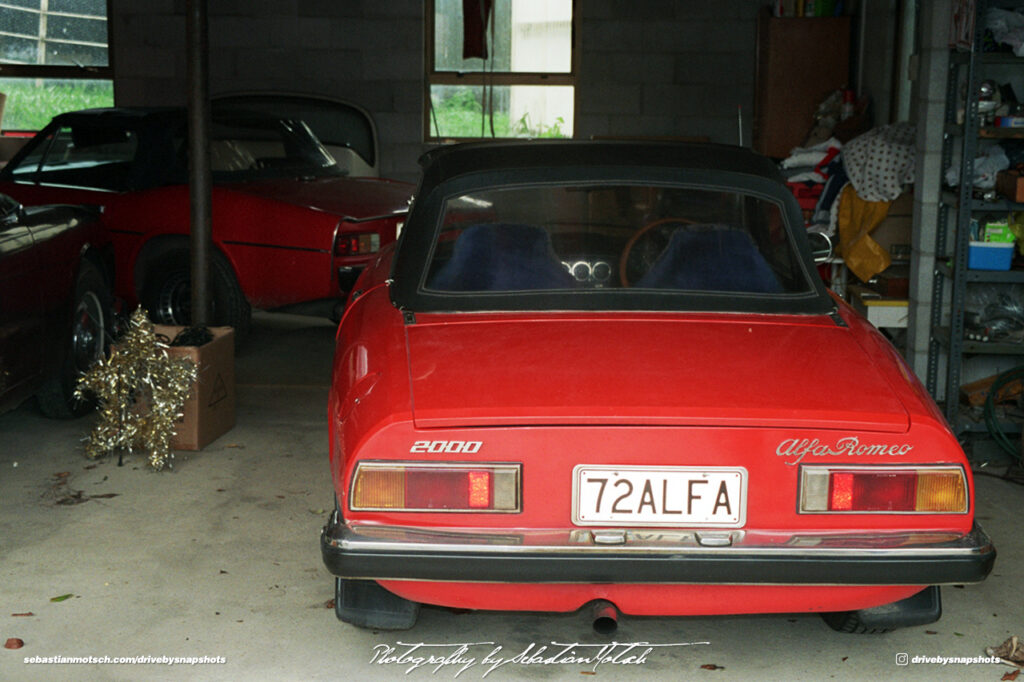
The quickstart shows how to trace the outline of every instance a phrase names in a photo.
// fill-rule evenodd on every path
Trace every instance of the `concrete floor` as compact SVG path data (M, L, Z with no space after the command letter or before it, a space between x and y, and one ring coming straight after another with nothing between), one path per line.
M317 536L332 498L328 473L325 407L334 327L310 318L258 314L251 339L237 359L238 426L200 453L178 453L173 471L153 473L139 456L120 468L114 459L93 463L83 458L81 443L92 418L71 422L48 421L26 406L0 417L0 639L21 638L24 648L0 651L0 680L204 680L455 679L461 666L423 667L373 661L390 647L403 654L411 643L434 644L432 655L453 656L459 643L473 643L460 657L477 659L458 679L483 679L488 669L481 660L500 645L498 656L510 657L530 648L577 642L577 656L592 655L607 642L693 645L655 648L642 662L629 665L502 665L486 679L575 679L592 674L609 680L696 679L999 679L1010 668L988 665L896 664L897 656L975 657L1014 634L1024 636L1022 511L1024 488L989 477L978 477L978 514L1000 551L993 575L983 584L943 590L945 616L936 624L874 637L835 634L815 615L700 618L622 618L612 641L594 633L584 612L569 615L469 613L424 607L417 627L402 633L360 631L337 621L327 602L333 598L333 584L321 561ZM80 656L224 657L226 663L201 665L25 664L25 657ZM85 496L117 493L74 505L55 504L75 490Z

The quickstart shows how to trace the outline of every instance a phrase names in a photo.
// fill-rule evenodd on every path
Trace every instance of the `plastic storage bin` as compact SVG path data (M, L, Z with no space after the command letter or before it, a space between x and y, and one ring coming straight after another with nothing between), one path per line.
M1015 244L1011 242L1004 243L1000 242L981 242L971 241L969 245L968 260L968 269L998 271L1010 269L1013 257Z

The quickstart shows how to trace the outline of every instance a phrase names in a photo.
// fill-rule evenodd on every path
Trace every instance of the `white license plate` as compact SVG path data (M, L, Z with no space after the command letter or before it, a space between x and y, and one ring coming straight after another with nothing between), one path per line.
M574 523L580 525L661 526L741 527L745 521L746 491L746 470L738 467L620 467L578 465L574 470Z

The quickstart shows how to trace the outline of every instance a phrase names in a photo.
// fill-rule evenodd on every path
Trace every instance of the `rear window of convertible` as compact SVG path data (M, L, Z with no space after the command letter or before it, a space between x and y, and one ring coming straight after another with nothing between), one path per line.
M440 227L432 244L423 290L441 294L480 294L607 289L647 291L749 294L759 296L806 294L814 290L785 227L781 206L758 196L717 189L630 184L607 185L547 184L480 190L445 198Z

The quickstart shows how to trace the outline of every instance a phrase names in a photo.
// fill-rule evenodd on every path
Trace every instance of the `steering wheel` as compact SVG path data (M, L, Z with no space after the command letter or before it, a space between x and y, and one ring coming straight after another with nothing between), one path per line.
M662 230L657 229L666 225L695 224L696 221L685 218L669 217L655 220L645 225L628 240L621 254L619 261L619 276L622 287L627 288L631 287L632 283L629 272L630 259L635 249L643 260L639 263L634 263L633 266L642 266L646 264L642 271L646 271L665 248L674 229ZM642 239L648 241L657 240L651 245L643 244L641 248L636 248Z

